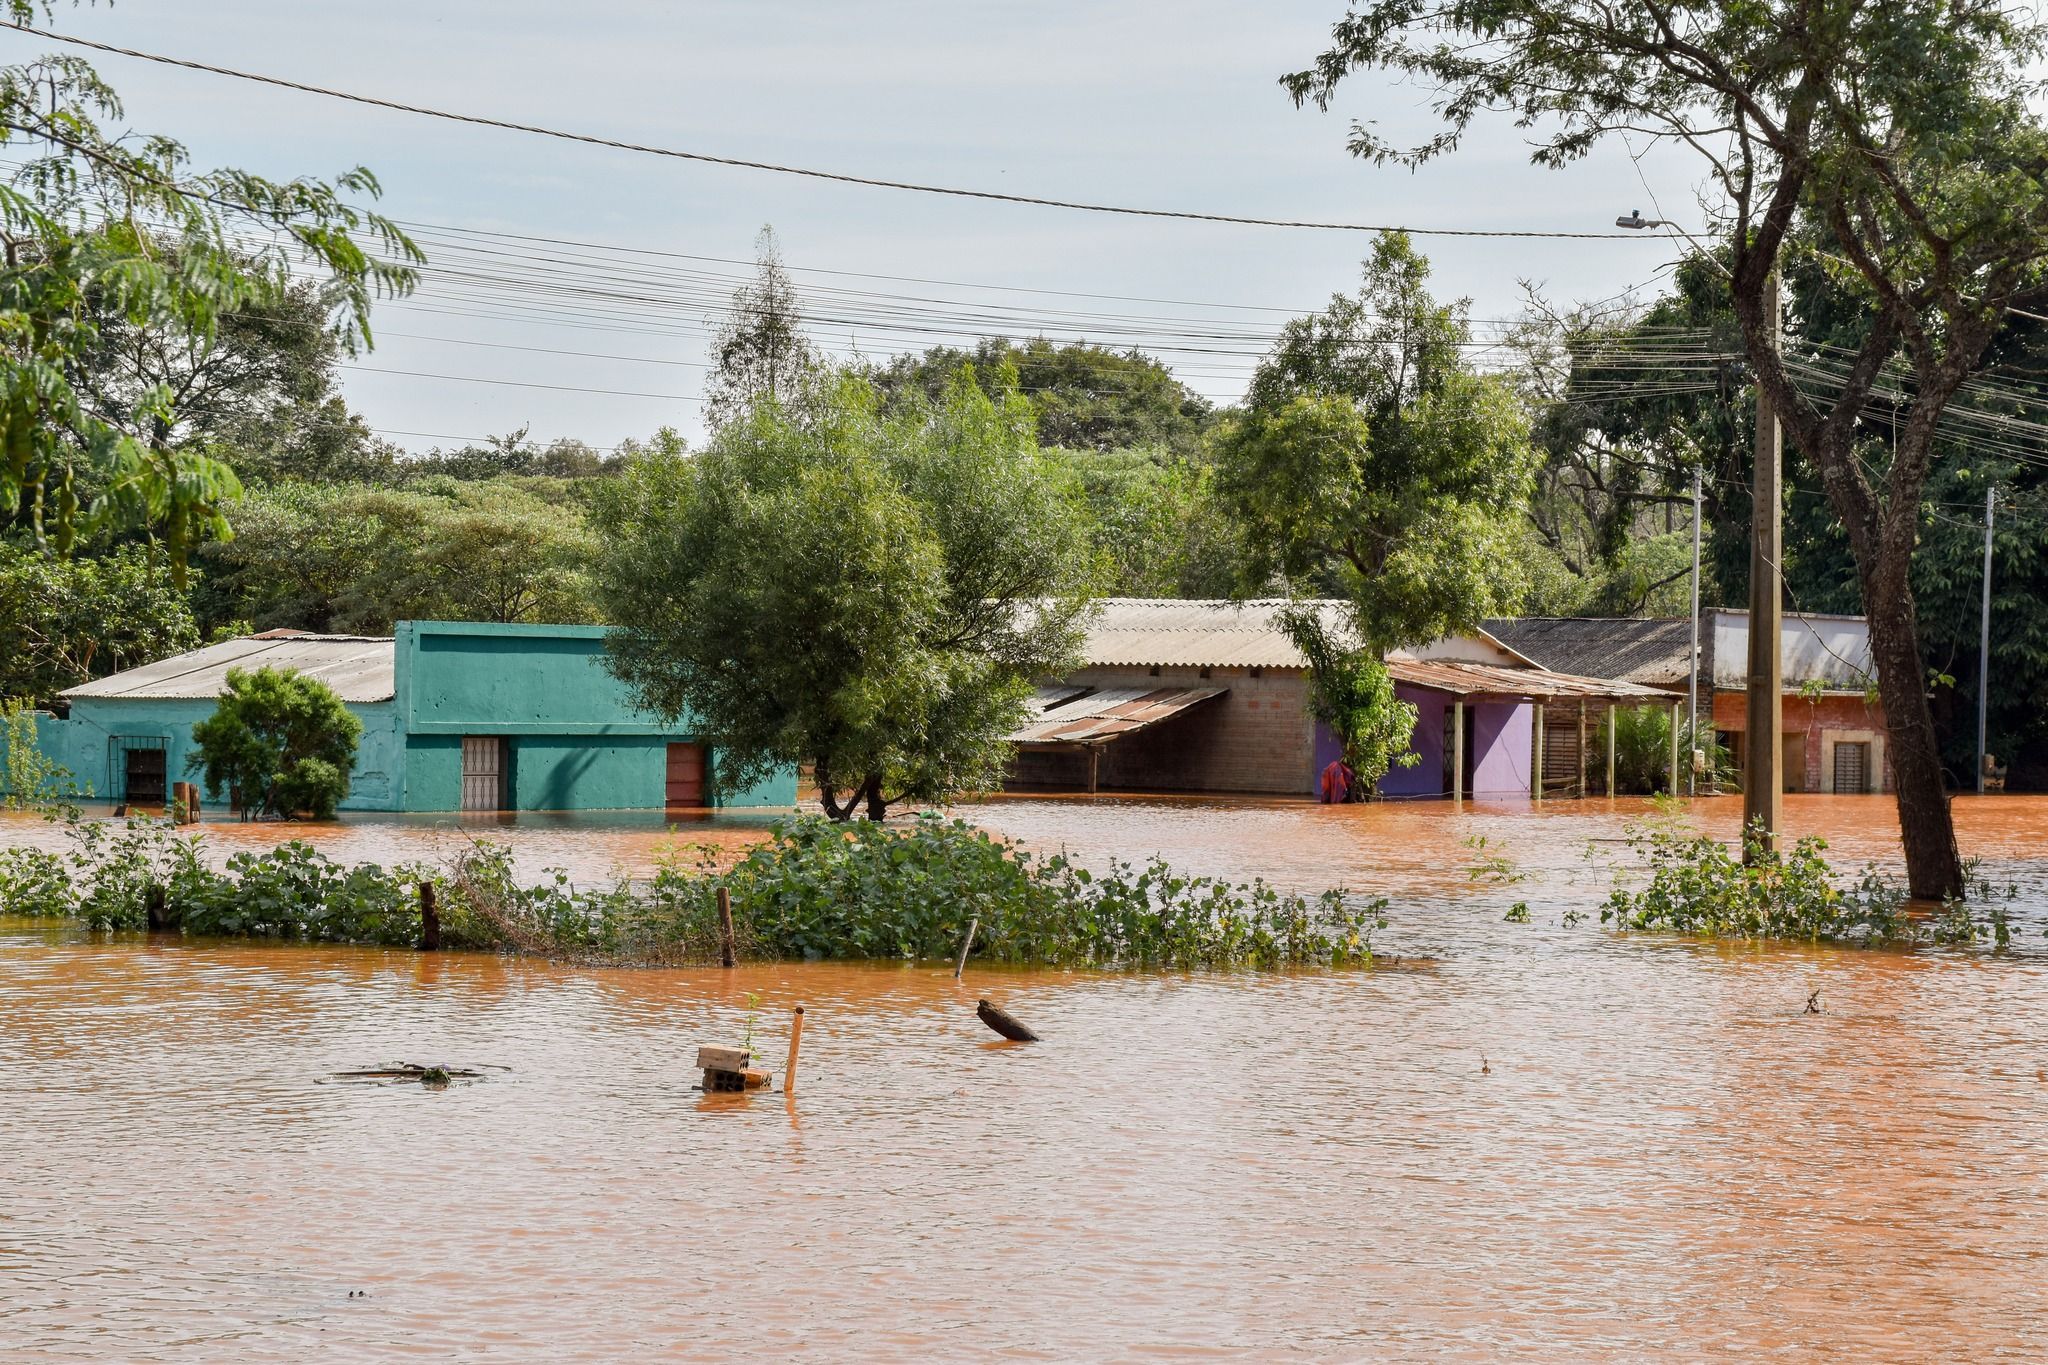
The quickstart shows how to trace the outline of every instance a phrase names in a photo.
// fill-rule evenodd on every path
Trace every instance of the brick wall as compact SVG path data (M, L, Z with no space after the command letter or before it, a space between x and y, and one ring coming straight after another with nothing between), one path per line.
M1314 787L1313 724L1306 712L1306 676L1303 670L1268 669L1256 678L1249 669L1213 669L1205 679L1197 668L1161 668L1156 676L1141 669L1082 669L1061 681L1098 688L1224 687L1227 695L1195 706L1185 713L1110 743L1101 755L1100 786L1104 789L1312 794ZM1082 788L1086 781L1086 755L1025 751L1019 754L1012 785Z
M1889 792L1894 788L1888 759L1882 706L1859 695L1831 694L1814 700L1788 694L1782 701L1781 717L1785 735L1800 739L1803 761L1796 790L1807 792L1833 791L1835 748L1840 742L1868 744L1870 790ZM1747 694L1737 691L1716 692L1713 701L1714 729L1740 734L1747 730Z

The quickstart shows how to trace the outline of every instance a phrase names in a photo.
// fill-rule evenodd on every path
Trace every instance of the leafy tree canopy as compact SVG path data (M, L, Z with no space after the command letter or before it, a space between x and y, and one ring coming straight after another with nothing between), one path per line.
M229 669L226 688L212 716L193 725L194 749L187 762L188 770L202 772L209 797L218 798L224 789L238 796L238 806L246 813L288 818L304 815L328 819L346 796L363 725L328 685L290 670L266 667L255 670Z
M1220 494L1242 521L1253 579L1304 583L1353 601L1363 641L1378 648L1429 641L1511 607L1518 595L1512 548L1536 463L1522 406L1507 383L1469 370L1460 355L1469 334L1461 306L1438 304L1426 291L1427 264L1400 233L1380 238L1357 297L1335 299L1327 312L1290 323L1254 378L1247 411L1226 426L1218 447Z
M965 371L938 401L905 403L885 415L870 383L846 374L799 408L764 399L723 426L700 455L645 455L596 493L599 598L615 628L610 665L650 710L672 719L687 715L716 749L719 780L742 785L776 768L811 759L826 812L843 819L860 803L877 819L897 800L935 800L997 783L1008 758L1004 735L1020 721L1035 678L1070 667L1096 575L1084 519L1059 471L1038 452L1031 411L1005 370L987 392Z
M0 539L0 642L0 698L48 704L67 688L197 646L200 636L185 594L176 588L162 564L138 546L121 547L99 557L64 560Z
M225 531L219 510L240 491L232 469L212 448L179 441L178 380L234 319L290 306L295 272L308 272L341 346L369 344L372 297L410 290L420 252L393 222L354 203L378 194L376 178L360 166L334 179L275 181L233 169L194 174L183 146L168 138L108 131L123 111L113 90L82 60L49 57L0 69L0 143L29 157L0 191L0 460L0 508L38 544L66 553L81 530L101 525L141 529L161 540L177 573L202 537ZM143 336L180 339L185 361L168 372L145 365L127 383L80 387L81 373L109 376L105 354ZM16 0L11 12L32 18L32 9Z
M1177 381L1164 363L1137 350L1115 350L1085 343L1059 344L1037 337L1020 344L993 336L971 348L935 347L918 356L903 355L870 370L870 378L886 396L914 393L936 400L964 365L973 365L978 373L992 374L1004 363L1012 365L1036 415L1040 442L1050 446L1100 450L1160 447L1182 458L1196 456L1215 420L1210 402Z

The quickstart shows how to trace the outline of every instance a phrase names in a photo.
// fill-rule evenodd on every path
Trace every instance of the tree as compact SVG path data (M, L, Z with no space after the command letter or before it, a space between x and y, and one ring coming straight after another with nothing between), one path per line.
M1309 662L1309 708L1311 715L1329 728L1342 746L1344 762L1355 772L1360 789L1374 793L1380 780L1394 765L1413 767L1421 761L1412 747L1419 709L1397 697L1389 670L1376 650L1347 643L1328 625L1317 608L1298 604L1285 611L1281 622Z
M1007 362L1016 368L1020 387L1037 414L1039 441L1049 446L1105 451L1158 446L1181 458L1195 457L1215 417L1210 402L1175 379L1166 364L1133 348L1120 351L1082 342L1059 344L1038 336L1019 345L1004 337L990 337L970 348L935 347L918 356L902 355L870 371L870 377L890 401L900 394L917 393L936 400L965 364L988 375Z
M715 366L706 382L706 421L715 427L749 411L758 399L793 404L818 375L823 363L804 331L800 297L781 261L779 248L772 226L763 226L756 240L756 278L736 291L715 336L712 349Z
M260 629L281 627L382 634L404 619L583 622L594 616L586 565L591 549L580 505L559 482L542 478L465 481L443 476L415 481L401 490L371 486L286 483L252 492L232 513L235 539L206 546L202 556L212 572L200 589L208 623L245 618Z
M187 770L203 773L208 796L217 800L224 788L233 794L242 812L291 819L303 814L318 819L330 818L346 795L363 725L327 684L286 669L266 667L253 670L230 668L226 688L213 714L193 727L194 750L187 759Z
M304 178L277 182L234 169L192 174L184 148L168 138L109 133L101 122L122 117L118 98L84 61L53 57L0 69L0 143L31 155L0 196L0 508L40 546L67 553L80 530L102 525L141 529L161 540L178 577L194 544L224 529L219 510L240 491L231 467L208 450L177 444L175 390L163 381L137 385L126 421L110 421L78 386L81 373L106 343L100 324L111 314L138 331L175 333L211 344L227 318L290 298L295 270L313 272L344 346L368 345L372 295L409 291L420 252L394 223L351 202L380 192L374 176L360 166L328 182ZM10 0L9 11L19 22L33 20L30 0Z
M1096 554L1106 567L1104 591L1113 596L1205 598L1228 597L1242 578L1237 530L1216 492L1214 467L1205 462L1175 456L1161 446L1126 450L1050 449L1045 458L1066 470L1086 502Z
M720 781L743 785L781 767L812 760L824 810L838 820L862 806L873 819L901 800L935 801L998 782L1008 757L1005 735L1021 722L1035 680L1071 667L1094 576L1084 517L1034 441L1032 413L1005 372L988 393L964 372L937 402L913 402L885 415L873 388L858 376L842 376L799 410L764 396L722 425L702 454L647 453L595 494L598 597L614 624L609 663L649 710L673 721L686 715L715 748Z
M1357 297L1337 297L1326 312L1290 322L1252 380L1246 413L1227 424L1219 444L1219 494L1242 520L1253 581L1302 583L1353 602L1360 645L1378 649L1430 641L1511 607L1519 589L1512 577L1514 543L1536 461L1518 398L1504 382L1469 371L1460 353L1469 336L1461 305L1438 304L1426 291L1427 264L1400 233L1380 237Z
M48 705L66 688L198 646L199 632L186 595L175 587L167 570L140 547L125 546L99 557L62 560L0 539L0 642L0 698Z
M1922 665L1911 567L1939 420L2014 308L2037 312L2048 300L2048 132L2028 104L2047 30L2036 12L1987 0L1730 4L1693 0L1616 7L1589 0L1477 0L1445 10L1425 10L1403 0L1371 0L1336 24L1333 43L1310 68L1282 78L1293 98L1327 108L1340 84L1357 69L1389 69L1433 89L1442 131L1410 149L1354 125L1351 148L1366 159L1416 164L1452 150L1482 111L1512 110L1520 127L1542 129L1532 159L1563 166L1617 132L1685 145L1700 155L1718 195L1716 230L1728 245L1733 297L1746 353L1789 438L1815 462L1856 564L1886 716L1910 890L1918 897L1960 896L1965 889ZM1860 303L1855 344L1825 356L1777 345L1781 318L1766 308L1766 284L1802 223L1827 245L1817 264ZM1874 467L1865 413L1892 366L1904 401L1897 442Z

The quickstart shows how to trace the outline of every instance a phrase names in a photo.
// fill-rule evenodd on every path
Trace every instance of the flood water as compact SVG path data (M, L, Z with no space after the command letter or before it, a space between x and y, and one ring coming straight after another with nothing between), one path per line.
M1120 976L822 964L697 971L577 969L473 955L109 940L0 921L0 1359L179 1361L484 1357L505 1359L1276 1356L1311 1358L2039 1358L2048 1348L2048 798L1959 801L1964 850L2017 891L2022 950L2008 956L1711 946L1562 923L1603 897L1641 804L1320 807L1188 800L1003 800L963 812L994 829L1092 862L1162 852L1184 869L1389 894L1398 967L1338 974ZM489 833L584 880L649 867L671 838L656 822L527 820ZM708 1099L692 1090L697 1044L738 1042L755 993L760 1049L779 1073L792 1004L809 1007L797 1094ZM1896 856L1882 799L1791 798L1788 824L1830 835L1840 862ZM440 856L455 827L362 819L310 832L343 859ZM331 1073L401 1060L512 1068L444 1091L337 1082ZM985 994L1044 1034L1039 1045L1000 1045L972 1016ZM1729 833L1740 812L1729 800L1700 803L1699 823ZM217 826L218 847L309 833ZM1518 881L1471 878L1478 857L1498 852ZM49 829L8 816L0 842L42 841ZM759 835L737 818L707 828L731 848Z

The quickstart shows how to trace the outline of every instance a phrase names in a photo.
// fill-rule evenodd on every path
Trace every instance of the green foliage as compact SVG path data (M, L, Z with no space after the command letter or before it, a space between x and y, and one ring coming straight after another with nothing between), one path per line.
M1215 491L1215 470L1206 463L1173 455L1163 446L1107 451L1068 448L1047 450L1046 457L1075 480L1087 505L1094 554L1105 566L1104 592L1109 596L1141 597L1224 598L1233 594L1243 577L1238 531Z
M971 348L935 347L918 356L899 356L868 374L887 402L914 395L937 400L964 366L989 375L1008 365L1017 371L1019 385L1036 416L1039 441L1049 446L1107 452L1157 448L1177 459L1196 458L1215 419L1209 402L1176 380L1164 363L1135 349L1117 351L1083 342L1060 344L1038 337L1019 344L993 336Z
M712 345L715 367L707 378L705 416L714 427L741 416L759 402L800 407L810 388L820 380L825 365L804 332L800 298L782 264L772 226L763 226L756 240L757 277L735 292L727 318L720 326Z
M257 626L385 634L401 619L578 622L594 619L587 568L592 546L578 505L555 481L458 481L446 477L412 482L404 490L364 485L279 484L251 495L232 513L235 540L205 547L211 574L204 593L210 617L249 619Z
M726 423L700 455L647 455L595 492L598 597L613 622L609 664L650 711L671 719L687 714L720 753L722 779L742 786L775 768L812 759L827 812L842 816L863 800L872 816L899 799L936 800L998 782L1008 756L1004 735L1019 722L1035 679L1069 666L1096 577L1083 516L1033 438L1030 413L1007 374L990 394L963 373L938 403L909 402L884 415L867 383L848 375L798 410L767 401Z
M1283 614L1282 625L1310 663L1308 706L1311 716L1330 728L1342 747L1344 761L1352 768L1362 789L1371 792L1392 766L1414 767L1421 759L1411 748L1418 716L1417 707L1397 697L1391 675L1376 651L1349 647L1333 636L1321 612L1313 606L1293 606Z
M1703 937L1901 945L1917 941L1923 933L1907 916L1905 891L1871 867L1847 890L1838 887L1824 855L1827 842L1814 836L1801 839L1789 852L1766 848L1758 830L1745 835L1746 859L1716 839L1668 827L1632 836L1631 842L1646 858L1651 878L1641 890L1616 889L1600 917L1625 929L1664 931Z
M0 193L0 229L6 248L0 284L0 503L39 546L68 553L80 532L101 528L139 529L164 542L175 574L202 537L225 533L220 511L241 491L231 468L203 444L180 439L179 396L168 374L148 368L127 386L82 392L78 381L118 338L105 324L171 338L204 352L230 315L273 307L292 296L294 271L308 271L320 281L344 345L367 344L372 295L409 292L420 253L394 222L355 206L380 192L374 176L359 167L329 183L309 178L274 181L235 170L192 174L184 148L168 138L107 132L101 124L123 116L115 92L80 59L50 57L0 69L0 143L28 158ZM92 398L117 399L125 411L106 412Z
M69 687L198 646L199 634L191 607L165 567L140 546L124 546L93 558L62 559L0 539L0 642L0 696L48 704Z
M1243 968L1368 965L1373 934L1385 925L1385 900L1352 903L1335 890L1313 898L1174 873L1158 860L1141 869L1119 863L1097 876L1058 857L1043 860L958 821L926 816L909 829L808 819L786 822L728 872L668 859L647 882L578 890L559 872L536 884L521 884L503 847L476 844L450 869L341 867L304 842L232 855L218 872L203 860L203 840L163 820L71 821L72 853L0 850L0 903L12 914L79 921L96 930L142 928L154 900L166 925L184 933L404 945L420 936L418 885L436 884L444 945L593 960L714 961L720 950L715 891L729 888L740 950L747 957L945 959L956 952L971 917L980 916L975 955L991 963L1076 967Z
M45 808L81 794L72 771L48 758L39 745L37 714L29 704L18 701L0 701L0 772L0 809L24 810Z
M1252 582L1277 576L1331 591L1355 603L1364 645L1381 648L1433 640L1509 609L1520 595L1513 547L1536 462L1520 402L1506 383L1467 370L1460 349L1470 336L1461 306L1440 304L1426 293L1427 264L1400 233L1380 237L1357 297L1337 297L1326 312L1291 322L1253 380L1246 413L1227 425L1219 443L1219 493L1243 523Z
M303 813L328 819L347 792L362 725L327 684L288 670L266 667L255 670L229 669L226 687L213 714L193 727L194 748L187 767L204 773L208 795L217 799L223 788L238 795L241 810L290 819Z

